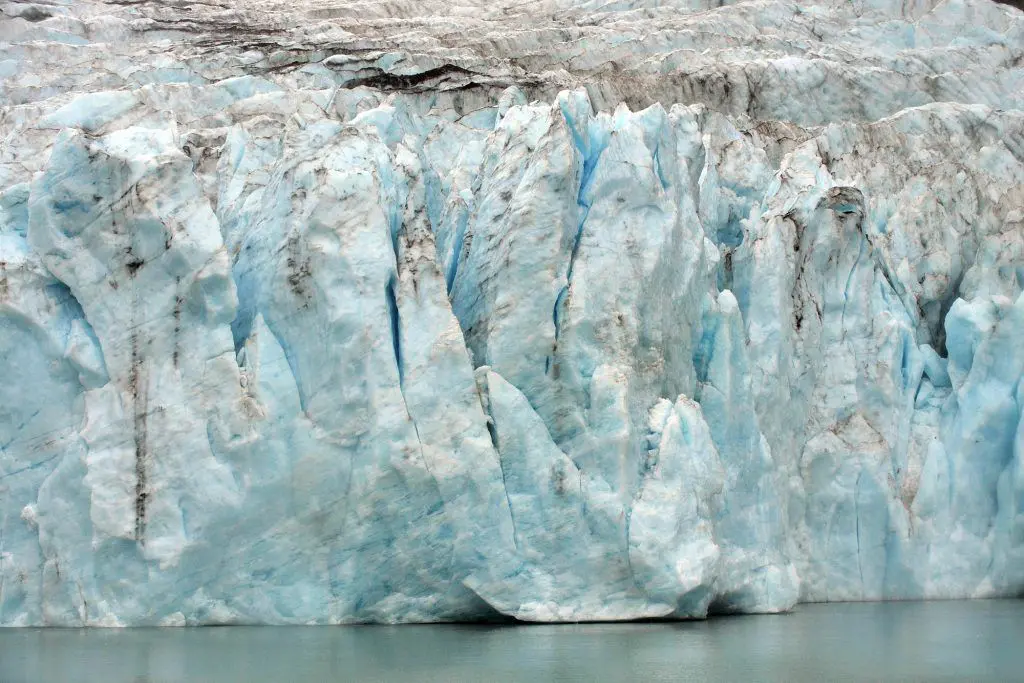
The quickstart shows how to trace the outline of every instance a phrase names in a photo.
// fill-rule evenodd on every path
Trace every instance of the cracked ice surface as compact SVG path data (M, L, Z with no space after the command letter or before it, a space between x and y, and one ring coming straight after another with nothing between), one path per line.
M398 622L496 618L572 621L783 611L798 601L1006 596L1024 589L1024 12L983 0L828 1L420 2L282 3L251 0L228 4L8 2L0 10L0 625L61 625Z

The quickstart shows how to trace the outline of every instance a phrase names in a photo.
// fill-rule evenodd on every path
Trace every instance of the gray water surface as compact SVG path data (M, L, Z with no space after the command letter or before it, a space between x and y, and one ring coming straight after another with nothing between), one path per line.
M0 680L4 683L42 682L165 683L188 681L227 683L302 683L344 681L685 681L783 681L790 683L829 681L1024 681L1024 600L964 602L804 605L787 615L712 618L707 622L538 626L452 626L238 627L191 629L0 629Z

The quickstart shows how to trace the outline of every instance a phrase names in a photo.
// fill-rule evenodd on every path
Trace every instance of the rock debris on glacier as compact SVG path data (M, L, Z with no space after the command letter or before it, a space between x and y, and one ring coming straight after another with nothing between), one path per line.
M543 0L534 3L409 1L172 3L52 1L0 6L0 624L79 626L433 621L509 617L537 622L702 617L715 612L782 612L800 601L1008 596L1024 591L1024 12L984 0L827 1Z

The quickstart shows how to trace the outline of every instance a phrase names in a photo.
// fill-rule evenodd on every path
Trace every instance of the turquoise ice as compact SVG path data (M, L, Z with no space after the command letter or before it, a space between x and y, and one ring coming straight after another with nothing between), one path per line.
M346 31L329 23L286 28L318 45L167 48L176 28L102 4L47 6L48 19L5 18L0 159L0 624L74 626L419 622L507 617L530 621L592 621L786 611L799 601L1015 596L1024 590L1024 13L983 1L744 3L653 2L550 3L552 11L597 22L555 51L542 28L518 31L515 15L482 28L451 11L417 34L387 33L394 49L350 53L330 41ZM454 26L490 33L469 52L449 52L431 37ZM500 55L530 51L536 65L511 67ZM248 18L277 15L255 3Z

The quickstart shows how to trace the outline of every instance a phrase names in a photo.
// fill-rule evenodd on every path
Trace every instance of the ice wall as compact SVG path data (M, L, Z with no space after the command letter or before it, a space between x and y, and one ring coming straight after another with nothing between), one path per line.
M255 47L227 29L165 25L171 12L139 18L103 4L5 10L0 165L0 625L62 625L402 622L509 617L537 621L608 620L787 610L798 601L1008 596L1024 592L1024 125L1017 86L1024 77L1024 14L984 0L915 3L741 2L708 12L697 3L549 3L583 33L599 25L599 43L534 53L529 80L493 56L527 49L492 26L465 39L478 53L448 54L424 37L387 35L412 53L348 54L338 26L319 27L321 47ZM635 34L643 47L626 49L633 77L599 69ZM643 109L627 91L660 70L666 76ZM272 30L273 7L242 7L222 22L260 19ZM409 22L408 8L377 8ZM161 39L188 37L170 52Z

